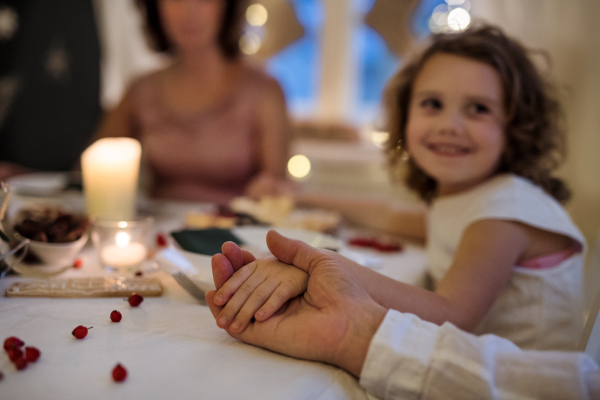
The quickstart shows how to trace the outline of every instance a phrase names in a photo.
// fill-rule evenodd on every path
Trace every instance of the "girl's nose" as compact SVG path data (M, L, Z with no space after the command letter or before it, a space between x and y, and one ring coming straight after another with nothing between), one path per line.
M437 128L438 134L449 136L457 136L463 134L463 120L460 113L447 111L442 114L439 119Z

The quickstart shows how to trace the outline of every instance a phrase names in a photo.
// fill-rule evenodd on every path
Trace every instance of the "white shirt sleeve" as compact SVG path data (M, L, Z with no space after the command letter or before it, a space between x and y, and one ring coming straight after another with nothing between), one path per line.
M510 341L493 335L475 336L460 330L449 322L440 326L424 321L413 315L389 310L372 341L360 377L360 385L372 394L385 399L600 399L600 371L594 361L584 353L549 351L522 351Z

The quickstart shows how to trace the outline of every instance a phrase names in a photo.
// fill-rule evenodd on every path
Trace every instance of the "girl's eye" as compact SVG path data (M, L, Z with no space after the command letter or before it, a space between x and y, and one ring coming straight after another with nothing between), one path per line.
M442 108L442 104L440 100L433 98L427 98L421 102L421 107L426 108L434 109L438 110Z
M486 114L490 112L490 111L489 107L481 103L472 103L468 108L470 112L474 113L475 114Z

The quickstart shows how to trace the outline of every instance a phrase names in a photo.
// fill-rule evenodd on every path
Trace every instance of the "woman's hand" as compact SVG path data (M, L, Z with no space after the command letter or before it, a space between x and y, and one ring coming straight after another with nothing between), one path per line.
M291 196L295 193L296 189L293 182L282 179L275 178L272 173L263 172L251 180L245 189L245 195L254 200L259 200L263 197L268 197Z

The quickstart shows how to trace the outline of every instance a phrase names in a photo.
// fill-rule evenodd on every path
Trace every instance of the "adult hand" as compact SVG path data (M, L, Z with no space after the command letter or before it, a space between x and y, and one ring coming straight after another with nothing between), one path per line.
M267 244L272 254L283 263L290 264L302 269L309 274L307 291L302 295L292 299L281 308L277 314L262 322L251 322L243 332L232 332L226 329L231 336L248 343L290 356L329 363L345 369L355 375L359 376L372 338L384 318L386 310L370 297L346 264L353 262L333 252L316 249L300 241L286 238L274 231L270 231L267 236ZM229 244L224 250L224 254L213 257L212 264L216 287L220 288L225 279L247 262L253 262L252 256ZM223 308L216 305L213 300L216 291L209 291L206 298L215 319Z

